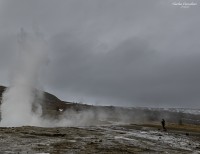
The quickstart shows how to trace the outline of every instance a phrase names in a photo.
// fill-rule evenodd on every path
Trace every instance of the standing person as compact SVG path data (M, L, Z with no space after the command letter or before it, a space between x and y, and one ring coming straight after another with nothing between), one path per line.
M163 130L166 131L165 124L165 120L163 118L161 122Z

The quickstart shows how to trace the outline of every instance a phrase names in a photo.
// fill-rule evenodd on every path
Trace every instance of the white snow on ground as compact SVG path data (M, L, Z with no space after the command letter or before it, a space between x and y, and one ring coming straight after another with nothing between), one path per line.
M161 110L175 112L179 112L177 113L181 112L179 113L185 113L197 115L200 115L200 109L194 109L180 108L160 108L162 109L157 108L153 109L155 108L150 108L150 110Z
M153 111L165 111L176 112L192 114L196 115L200 115L200 108L195 109L185 108L158 108L144 107L137 107L134 109L138 109L136 108L141 109L147 109ZM133 107L128 107L128 109L133 109Z
M154 145L156 149L156 146L169 147L173 149L177 149L186 150L191 153L196 154L200 154L200 151L195 148L200 146L200 143L196 141L192 141L186 136L181 134L177 135L168 133L169 132L164 132L153 130L146 130L140 131L142 130L126 129L120 129L116 127L116 129L110 128L106 127L108 128L102 128L107 131L108 134L112 134L110 133L114 131L118 134L113 138L117 140L115 141L121 142L125 142L131 145L134 145L142 147L146 147Z
M157 131L150 131L146 132L142 131L143 132L140 131L136 132L129 132L124 136L132 136L145 139L149 140L153 140L170 145L171 147L181 149L188 150L192 151L191 147L195 147L199 144L197 143L190 143L190 141L186 138L182 136L183 137L175 137L171 135L168 133L161 133ZM189 144L190 146L190 147L188 146Z

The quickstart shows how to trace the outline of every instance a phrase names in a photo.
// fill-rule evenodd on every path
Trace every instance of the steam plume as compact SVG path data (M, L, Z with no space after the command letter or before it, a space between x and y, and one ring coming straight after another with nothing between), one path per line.
M12 78L10 87L3 93L3 96L1 108L1 119L0 126L13 127L26 125L37 126L49 127L66 126L85 126L90 125L97 124L98 121L104 121L107 119L109 113L100 110L96 111L88 110L86 111L76 112L72 110L67 110L60 115L57 119L53 119L45 117L42 117L42 108L38 102L37 104L38 97L43 97L42 93L35 89L40 89L39 79L39 75L42 67L46 64L47 60L47 47L45 42L41 34L37 32L33 33L27 33L22 28L18 38L18 42L19 48L16 65L15 64L13 78ZM128 118L122 119L121 114L119 114L122 121L126 120Z
M32 125L40 115L37 115L32 112L32 106L35 100L35 94L34 92L36 88L39 88L39 82L38 82L40 70L47 60L47 50L45 42L42 37L40 33L36 32L32 34L27 33L22 29L18 37L18 41L19 49L17 56L17 60L14 72L14 75L11 81L11 85L3 94L1 109L1 116L2 120L0 124L2 126L13 126ZM40 109L39 105L36 109ZM41 114L41 111L36 112Z

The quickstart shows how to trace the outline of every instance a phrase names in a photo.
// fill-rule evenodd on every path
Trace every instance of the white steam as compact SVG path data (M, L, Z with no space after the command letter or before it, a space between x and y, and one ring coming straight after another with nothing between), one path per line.
M40 117L41 111L39 106L37 106L37 110L38 116L32 112L32 106L35 100L35 94L34 92L36 88L39 88L39 84L38 80L41 69L45 64L47 60L47 47L44 40L40 34L36 32L33 34L26 33L22 28L18 38L19 50L17 56L17 60L14 72L14 76L12 78L10 87L3 93L3 96L1 108L1 118L2 120L0 124L2 126L14 126L31 125L37 120L34 120Z
M11 80L11 84L9 88L7 88L3 95L1 109L1 118L0 127L15 127L27 125L32 126L52 127L61 126L82 126L89 125L93 124L95 115L94 111L83 111L78 113L72 110L70 111L68 110L62 113L59 117L54 119L47 117L42 116L42 109L41 102L36 102L43 99L43 93L39 90L35 90L40 88L39 80L39 76L42 67L46 64L47 60L47 46L43 38L40 33L27 33L22 29L18 37L18 48L19 48L13 72L13 76Z
M42 100L43 93L39 90L35 89L41 89L39 82L39 75L41 71L41 68L43 68L47 62L47 46L43 38L40 33L36 32L32 34L24 32L23 28L18 37L19 50L16 58L17 60L16 64L14 68L14 74L12 78L10 87L6 89L6 90L3 94L1 109L1 118L0 127L12 127L28 125L31 126L54 127L61 126L83 126L101 124L101 123L106 124L110 121L128 121L133 120L129 117L137 117L126 113L126 117L124 112L117 111L110 109L106 112L103 110L93 110L89 109L84 111L66 110L65 113L62 109L58 110L63 113L54 118L51 117L51 111L49 117L43 115L42 110L41 102L36 102Z

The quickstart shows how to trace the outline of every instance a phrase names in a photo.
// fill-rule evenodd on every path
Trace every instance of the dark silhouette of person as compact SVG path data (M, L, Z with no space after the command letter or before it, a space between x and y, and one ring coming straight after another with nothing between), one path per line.
M163 118L161 122L163 130L166 131L165 124L165 120Z

